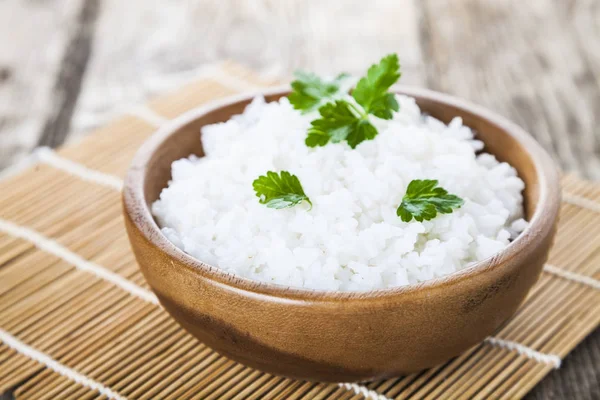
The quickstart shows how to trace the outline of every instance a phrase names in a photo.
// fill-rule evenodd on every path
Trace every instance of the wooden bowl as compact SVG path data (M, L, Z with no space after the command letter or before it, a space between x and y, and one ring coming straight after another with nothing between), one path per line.
M172 161L194 154L203 156L200 127L227 120L233 115L241 113L253 96L237 97L186 113L152 136L136 154L127 176L123 196L125 219L130 241L143 274L164 307L185 329L219 353L249 366L272 373L300 379L341 382L360 381L403 375L440 364L468 349L493 333L513 315L540 274L554 236L560 201L558 173L549 156L527 133L507 120L484 109L446 95L420 89L402 88L397 91L414 97L423 111L445 122L459 115L486 145L486 150L514 166L525 183L525 209L530 226L501 252L462 271L423 283L369 292L341 292L298 289L255 281L233 275L194 258L174 246L160 231L149 208L170 180ZM267 102L288 94L287 87L264 92Z

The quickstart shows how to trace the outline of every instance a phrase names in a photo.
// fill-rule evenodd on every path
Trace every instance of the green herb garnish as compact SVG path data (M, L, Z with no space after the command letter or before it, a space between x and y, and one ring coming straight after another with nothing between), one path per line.
M382 59L378 64L373 65L369 68L366 76L360 79L352 93L353 98L363 107L365 113L369 113L386 120L392 119L392 111L399 111L399 106L393 93L387 93L388 89L400 78L400 66L397 54L390 54Z
M288 97L289 101L295 109L300 110L304 113L315 110L332 99L339 94L341 82L349 76L346 74L341 74L331 81L325 81L314 74L301 71L297 71L295 74L296 79L291 84L293 91Z
M397 210L397 215L401 217L402 221L409 222L413 218L418 221L429 220L435 218L438 212L446 214L453 212L453 209L461 207L464 203L462 199L455 195L450 194L444 189L438 186L438 180L412 180L409 185L401 203Z
M266 175L260 176L253 182L253 187L260 202L270 208L278 209L292 207L304 201L308 202L312 209L312 204L310 200L306 195L298 178L286 171L281 171L279 175L276 172L268 171Z
M360 79L352 95L358 106L346 100L337 100L334 104L328 103L319 108L320 118L312 121L305 142L308 147L323 146L330 142L335 143L345 140L353 149L363 141L374 139L378 132L369 120L369 114L384 119L392 119L392 111L399 111L399 106L393 93L386 92L400 77L398 57L393 54L385 57L377 64L370 66L366 76Z

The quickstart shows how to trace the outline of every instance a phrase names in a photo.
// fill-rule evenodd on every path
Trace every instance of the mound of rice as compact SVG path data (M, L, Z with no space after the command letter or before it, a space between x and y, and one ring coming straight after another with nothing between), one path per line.
M524 183L508 163L499 163L491 154L479 153L483 146L458 117L448 125L421 113L413 98L397 95L401 110L389 121L372 118L379 132L375 139L361 143L353 151L345 142L309 149L304 143L307 130L316 113L304 115L293 109L286 98L268 104L259 96L240 114L227 122L203 127L202 140L206 156L177 160L172 165L172 180L151 208L164 234L177 246L195 258L235 274L257 280L297 287L325 290L362 291L405 285L451 274L500 251L528 225L523 219L522 194ZM464 199L464 205L450 214L440 214L431 221L405 223L395 214L409 183L412 179L437 179L442 187ZM275 210L260 204L253 190L252 181L269 171L287 170L298 177L313 205L311 211L305 202L293 208Z

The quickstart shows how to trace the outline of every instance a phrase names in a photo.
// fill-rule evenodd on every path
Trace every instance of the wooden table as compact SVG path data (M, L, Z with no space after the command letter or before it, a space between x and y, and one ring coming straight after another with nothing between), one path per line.
M398 52L403 65L402 83L423 86L458 95L498 111L528 129L564 169L594 180L600 178L600 0L447 0L286 0L206 0L202 1L140 0L49 0L42 2L8 0L0 3L0 168L16 162L37 145L57 146L92 130L130 106L177 86L190 71L223 59L232 59L267 75L285 78L297 67L330 74L343 70L358 74L385 53ZM532 399L600 399L600 331L596 331L565 360L563 368L550 374L528 397Z

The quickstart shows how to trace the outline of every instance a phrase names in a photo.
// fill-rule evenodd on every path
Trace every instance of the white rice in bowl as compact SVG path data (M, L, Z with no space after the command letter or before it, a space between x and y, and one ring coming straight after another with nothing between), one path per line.
M305 146L306 131L317 113L302 114L291 106L286 98L268 104L259 96L239 115L226 122L203 127L202 136L205 157L193 156L172 163L172 180L151 208L167 238L191 256L237 275L260 281L320 290L362 291L406 285L450 274L499 252L528 225L523 218L522 193L524 183L510 164L498 162L493 155L478 152L484 147L458 117L447 125L436 119L422 114L413 98L397 95L400 109L390 121L371 118L379 133L374 140L364 141L353 150L344 142L313 148ZM464 199L464 205L449 214L441 214L429 221L404 223L395 213L412 179L437 179L440 186ZM252 186L253 180L267 172L285 170L297 176L313 204L311 210L306 202L291 208L273 209L259 203Z

